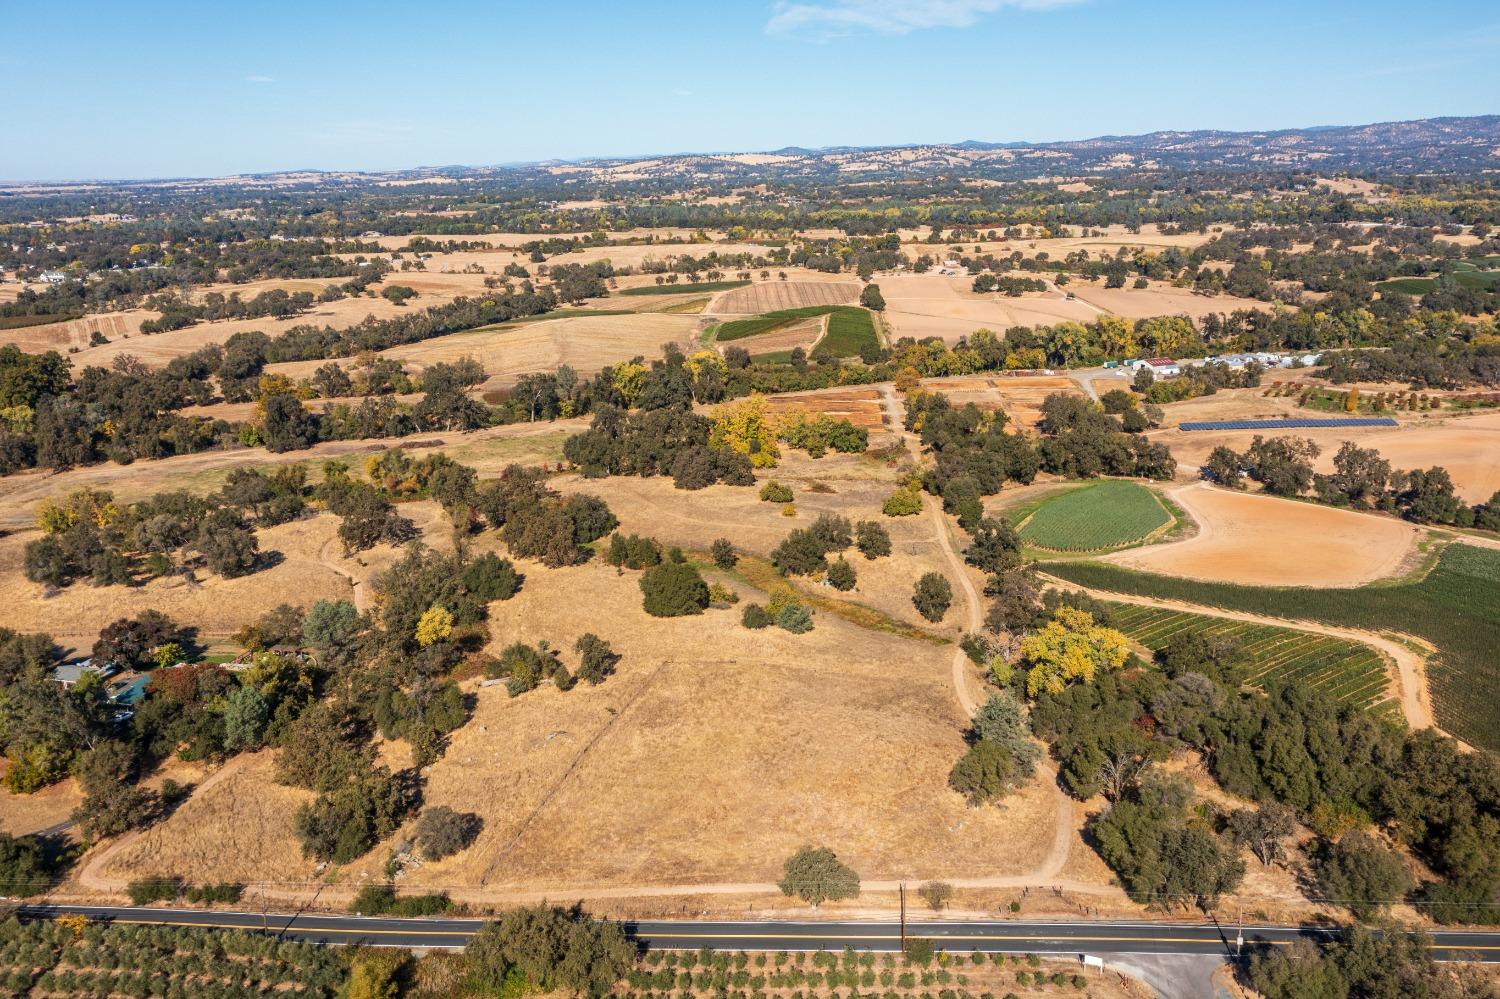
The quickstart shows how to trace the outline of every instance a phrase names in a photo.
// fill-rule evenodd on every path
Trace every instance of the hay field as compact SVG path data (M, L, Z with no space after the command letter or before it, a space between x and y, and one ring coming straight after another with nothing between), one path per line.
M936 336L950 343L981 328L986 328L999 333L1012 326L1048 325L1067 320L1087 322L1097 317L1099 310L1075 299L1071 301L1058 292L1035 293L1017 298L993 295L980 296L969 290L973 278L930 274L883 275L878 282L888 306L882 316L891 329L893 338L908 336L919 339Z
M1123 566L1195 579L1251 585L1322 587L1352 587L1398 574L1414 554L1421 530L1395 519L1359 513L1253 493L1241 493L1197 484L1172 491L1169 495L1198 525L1199 533L1185 540L1118 553L1103 559Z
M483 388L490 389L512 384L520 374L555 370L559 364L568 364L585 376L605 366L638 356L660 357L663 344L674 341L689 350L698 321L696 316L661 313L641 313L625 315L574 316L566 318L523 322L456 333L382 351L382 356L402 361L417 372L431 364L471 357L478 360L489 377ZM308 377L324 361L304 361L269 365L267 369L296 378ZM342 359L339 363L352 366L354 359Z
M789 309L817 306L852 304L858 300L862 286L857 282L833 279L827 280L803 280L799 273L799 281L759 281L743 287L722 292L712 299L704 311L718 315L750 315Z
M732 346L744 348L754 356L790 351L800 346L809 354L826 333L829 316L819 316L778 328L768 332L726 342L714 342L721 353Z

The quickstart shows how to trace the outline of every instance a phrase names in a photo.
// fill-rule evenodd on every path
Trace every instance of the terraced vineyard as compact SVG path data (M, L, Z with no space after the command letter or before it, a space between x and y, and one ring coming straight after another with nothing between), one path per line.
M1133 481L1105 480L1045 500L1022 524L1020 532L1025 542L1054 551L1100 551L1137 542L1172 522L1172 517L1151 491Z
M1213 637L1228 637L1252 664L1250 677L1253 682L1276 680L1299 683L1318 689L1343 702L1366 708L1393 719L1400 719L1399 701L1389 696L1387 665L1381 653L1359 643L1303 631L1124 603L1110 603L1114 626L1153 652L1164 647L1175 636L1194 632Z

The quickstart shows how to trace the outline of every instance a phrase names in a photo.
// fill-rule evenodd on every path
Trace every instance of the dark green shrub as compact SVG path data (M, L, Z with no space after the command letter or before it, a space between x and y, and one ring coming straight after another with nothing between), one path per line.
M751 603L747 605L742 612L742 624L747 628L757 630L767 627L773 623L773 619L766 609L760 604Z

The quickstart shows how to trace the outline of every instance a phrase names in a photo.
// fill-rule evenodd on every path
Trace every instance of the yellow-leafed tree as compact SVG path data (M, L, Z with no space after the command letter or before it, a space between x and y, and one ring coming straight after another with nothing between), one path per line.
M1021 656L1030 669L1027 679L1028 694L1034 696L1043 690L1056 694L1075 682L1091 682L1099 669L1117 669L1127 660L1129 650L1127 638L1119 631L1098 625L1087 611L1061 606L1052 619L1039 631L1021 641Z
M752 466L759 468L775 467L779 456L777 427L768 414L764 398L756 393L745 399L719 407L714 413L714 424L709 436L709 446L716 448L732 450L748 455Z
M415 637L420 646L430 646L449 637L453 629L453 615L445 607L433 606L423 613L416 628Z

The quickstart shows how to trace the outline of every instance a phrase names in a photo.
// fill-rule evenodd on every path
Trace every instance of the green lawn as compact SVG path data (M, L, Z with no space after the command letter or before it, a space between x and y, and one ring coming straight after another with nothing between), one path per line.
M1500 608L1500 552L1459 543L1449 545L1430 572L1419 580L1342 589L1258 587L1202 582L1130 570L1093 561L1047 563L1046 571L1068 581L1093 588L1184 601L1294 619L1307 619L1378 631L1394 630L1423 638L1438 649L1428 670L1437 724L1470 744L1500 751Z
M1020 534L1025 541L1038 547L1059 551L1098 551L1130 544L1171 523L1172 517L1151 491L1137 483L1123 480L1104 480L1045 500L1021 525Z
M663 295L702 292L714 292L742 287L752 283L747 280L650 285L622 290L617 293L623 296Z
M1367 646L1337 638L1291 629L1131 604L1109 603L1113 626L1154 652L1166 646L1171 639L1186 632L1226 638L1253 664L1250 677L1254 683L1273 679L1303 684L1323 691L1342 701L1399 719L1399 702L1388 697L1387 669L1382 655Z

